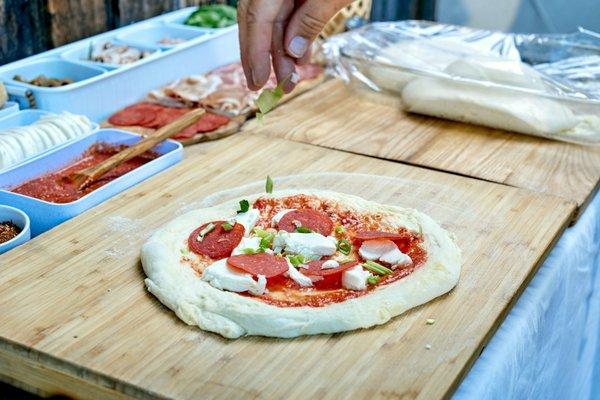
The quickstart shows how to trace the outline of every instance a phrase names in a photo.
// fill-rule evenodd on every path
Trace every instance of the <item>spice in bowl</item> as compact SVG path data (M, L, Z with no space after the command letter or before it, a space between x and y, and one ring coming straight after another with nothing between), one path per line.
M22 229L16 225L11 221L0 222L0 244L7 242L11 240L21 233Z

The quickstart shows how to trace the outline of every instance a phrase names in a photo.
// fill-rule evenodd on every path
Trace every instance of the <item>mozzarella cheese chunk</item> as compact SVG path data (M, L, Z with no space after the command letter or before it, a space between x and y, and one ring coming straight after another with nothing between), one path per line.
M340 264L335 260L327 260L322 264L321 269L333 269L338 268Z
M272 222L273 226L274 226L278 225L283 216L289 212L294 211L296 210L294 209L285 209L276 213L272 218Z
M310 258L314 256L324 256L333 255L337 249L335 240L317 233L289 233L283 235L285 242L285 252L292 254L299 254L305 257Z
M232 252L231 256L245 254L243 250L246 249L251 249L255 251L259 250L260 246L261 238L256 236L252 237L243 237L238 245Z
M221 259L209 265L204 271L202 275L202 279L214 287L221 290L225 290L233 292L248 292L255 295L261 295L265 293L266 287L266 279L264 275L258 275L258 281L254 280L251 274L243 272L236 271L227 265L227 259Z
M301 286L304 287L308 287L313 286L312 280L308 277L304 275L299 271L291 264L289 260L285 259L287 260L288 268L288 273L289 277Z
M359 253L362 258L366 260L381 261L389 264L393 266L407 265L413 263L409 256L401 252L395 243L390 240L384 239L376 239L364 241L359 249Z
M14 128L6 130L0 132L0 170L21 162L29 158L74 138L91 132L93 128L92 122L87 117L68 113L62 113L64 114L43 116L37 121L29 125Z
M235 218L236 222L244 226L245 230L245 236L249 236L251 232L259 218L260 215L259 210L251 209L246 212L237 214Z
M379 259L381 261L389 264L393 266L408 265L412 263L412 261L410 257L396 248L393 250L382 255Z
M364 270L360 264L346 270L342 274L342 286L347 289L352 290L366 290L367 286L367 279L372 275L368 271Z

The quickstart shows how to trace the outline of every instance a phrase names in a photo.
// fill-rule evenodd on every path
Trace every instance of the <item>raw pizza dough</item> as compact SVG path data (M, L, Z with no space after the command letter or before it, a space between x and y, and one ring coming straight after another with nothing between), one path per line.
M256 335L287 338L303 335L338 332L370 327L384 323L410 309L427 302L451 290L458 282L461 265L461 253L450 234L429 217L415 210L378 204L358 197L329 191L286 191L277 192L270 196L279 198L294 195L305 194L336 201L346 208L358 212L375 212L383 215L383 221L392 225L403 226L414 232L422 232L428 255L427 261L408 276L392 283L378 287L368 294L341 302L319 307L276 307L251 297L217 289L201 279L192 268L181 261L181 250L191 232L206 222L227 218L236 213L240 198L213 207L197 210L178 217L155 232L142 247L141 259L147 278L145 282L148 290L187 324L196 325L205 330L218 333L227 338L236 338L246 335ZM251 203L263 194L246 197Z

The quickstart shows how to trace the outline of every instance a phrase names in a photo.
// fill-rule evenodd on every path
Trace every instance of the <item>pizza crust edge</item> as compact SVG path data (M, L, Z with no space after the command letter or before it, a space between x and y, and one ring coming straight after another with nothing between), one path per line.
M412 308L425 303L448 292L458 283L461 267L461 253L452 236L428 216L416 210L378 204L355 196L330 191L308 190L286 190L273 193L272 197L283 197L296 194L310 194L340 202L345 207L362 212L379 212L388 221L423 233L428 256L426 263L406 277L390 284L379 287L370 294L321 307L278 307L235 293L219 290L199 278L192 268L181 263L181 249L190 232L203 223L233 215L238 207L239 198L213 207L193 211L178 217L157 230L142 246L141 259L146 278L145 282L149 291L186 323L231 339L246 335L255 335L288 338L304 335L333 333L370 327L382 324ZM253 201L264 194L243 197Z

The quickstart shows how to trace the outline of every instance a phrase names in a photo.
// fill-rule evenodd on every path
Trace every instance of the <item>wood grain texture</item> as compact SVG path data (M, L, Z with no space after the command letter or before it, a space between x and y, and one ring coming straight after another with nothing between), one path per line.
M450 395L520 293L574 211L574 204L558 197L298 143L245 133L224 140L187 149L185 161L0 257L0 353L11 360L9 371L0 362L0 373L34 386L45 380L70 386L72 396L89 397L86 385L109 398L121 394L147 398L167 397L176 398L407 398L436 399ZM306 337L289 340L252 337L231 341L184 324L145 290L139 256L140 246L152 231L181 213L198 207L202 199L218 191L258 180L261 187L267 174L277 177L302 173L313 174L294 178L291 182L309 182L310 186L354 193L375 201L417 208L427 213L456 235L463 252L464 265L459 284L451 293L413 310L383 326L349 333ZM435 325L425 325L426 318L435 318ZM356 175L330 175L337 171ZM55 386L45 385L46 394Z
M111 18L110 1L104 0L48 0L48 10L50 17L50 22L52 42L55 47L71 42L78 39L88 37L116 27L116 25Z
M243 128L274 136L431 168L551 194L575 201L579 207L585 206L600 184L600 147L589 147L553 141L460 123L404 113L397 104L382 96L365 96L345 88L341 81L332 80L270 113L261 124L251 123Z
M48 14L45 1L0 0L0 65L15 60L37 53L50 48L51 43Z

